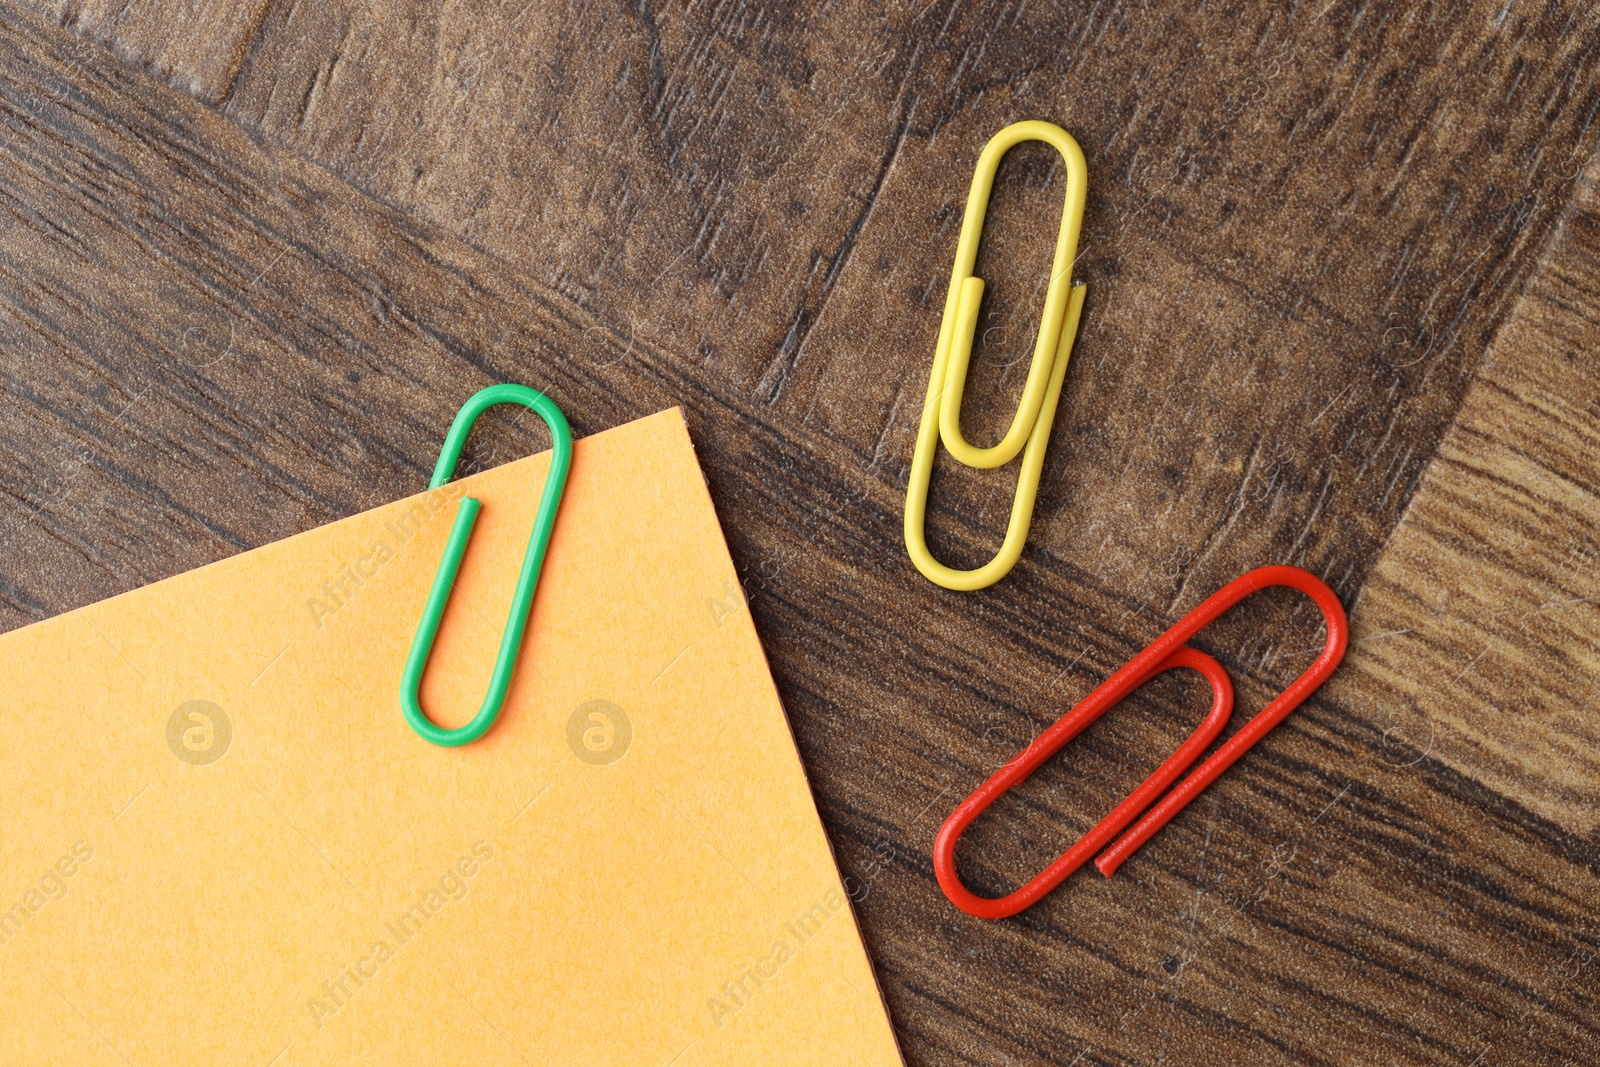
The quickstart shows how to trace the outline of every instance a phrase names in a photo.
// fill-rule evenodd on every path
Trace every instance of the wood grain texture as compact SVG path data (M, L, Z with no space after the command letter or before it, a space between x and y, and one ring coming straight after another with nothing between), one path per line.
M33 6L78 32L109 47L112 51L202 100L215 104L227 95L244 59L245 49L256 34L272 0L186 0L170 3L143 3L138 0L41 0Z
M504 81L565 58L571 82L463 100L452 120L412 61L461 28L378 6L361 63L334 70L337 33L286 30L331 8L273 6L219 108L186 94L208 67L200 48L173 90L143 69L13 6L0 4L0 500L0 625L18 626L391 499L424 483L444 428L460 400L490 380L532 381L556 395L582 433L683 403L909 1062L917 1064L1581 1064L1595 1047L1600 842L1539 799L1543 766L1403 750L1382 640L1359 644L1334 686L1291 718L1110 881L1085 873L1018 920L983 924L951 909L933 883L927 852L939 820L985 774L1222 580L1263 561L1303 561L1339 585L1364 636L1389 617L1359 598L1374 559L1384 574L1413 514L1405 509L1490 339L1509 345L1533 294L1594 277L1572 210L1554 227L1594 139L1593 16L1556 8L1397 13L1333 6L1303 24L1251 10L993 18L934 8L885 16L880 40L843 4L781 18L728 4L678 14L581 11L566 38L554 13L531 8L546 49L495 53L481 76ZM972 156L1003 120L1055 110L1091 151L1090 317L1052 449L1035 543L1010 579L981 595L948 594L917 578L900 547L901 476ZM972 830L960 856L970 882L992 893L1025 879L1114 803L1200 716L1205 697L1193 679L1165 677L1109 716ZM1047 156L1022 152L1004 168L986 260L994 348L1025 352L1046 251L1028 217L1060 194ZM1234 671L1243 719L1308 662L1321 625L1291 597L1264 593L1199 641ZM939 481L941 551L976 560L995 540L1010 481L945 474ZM415 147L354 166L382 122L376 101L339 94L354 85L414 110ZM827 144L842 169L810 182L796 135L818 113L859 131ZM991 352L970 425L997 427L1020 367ZM593 96L658 58L668 107ZM504 419L474 434L477 463L536 446L536 436ZM780 91L790 58L807 57L820 90ZM570 172L543 155L557 132L586 161ZM851 58L860 37L892 53L866 76ZM634 175L633 215L614 214L615 175ZM1473 556L1428 575L1460 586ZM319 89L303 77L308 54L329 65ZM643 131L676 131L678 160ZM774 169L762 183L744 171L764 151ZM499 140L524 173L479 151ZM777 212L787 180L804 210Z
M1439 759L1591 841L1600 840L1600 726L1592 713L1600 622L1600 488L1595 475L1600 415L1600 290L1600 167L1598 160L1581 183L1549 251L1490 350L1405 517L1385 549L1360 602L1370 638L1345 685L1389 711L1394 750Z

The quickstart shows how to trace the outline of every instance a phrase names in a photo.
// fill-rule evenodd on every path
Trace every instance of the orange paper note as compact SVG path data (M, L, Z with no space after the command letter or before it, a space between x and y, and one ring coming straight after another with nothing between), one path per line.
M6 736L0 755L0 1039L5 1064L167 1065L534 1064L684 1067L713 1064L900 1064L890 1027L680 413L673 410L579 441L515 679L499 721L481 741L457 750L431 746L406 728L397 701L402 667L461 495L484 502L422 689L423 706L443 726L464 724L482 701L550 456L532 456L0 637Z

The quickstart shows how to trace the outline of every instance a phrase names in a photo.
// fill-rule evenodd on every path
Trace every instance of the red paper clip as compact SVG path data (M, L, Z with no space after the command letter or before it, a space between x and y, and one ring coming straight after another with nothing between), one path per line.
M1335 594L1324 582L1300 568L1270 565L1245 574L1211 596L1121 668L962 802L941 827L932 852L936 877L949 900L979 918L997 919L1014 915L1036 903L1132 821L1198 757L1224 727L1231 713L1233 693L1227 674L1212 657L1183 645L1188 639L1248 595L1275 585L1289 586L1310 595L1324 613L1327 635L1324 649L1312 665L1096 859L1095 864L1108 878L1125 860L1317 689L1340 663L1348 642L1347 617ZM1199 729L1105 819L1034 879L1015 892L999 898L982 898L968 891L956 873L954 852L961 834L994 800L1025 779L1076 735L1149 679L1175 666L1197 669L1213 684L1214 707Z

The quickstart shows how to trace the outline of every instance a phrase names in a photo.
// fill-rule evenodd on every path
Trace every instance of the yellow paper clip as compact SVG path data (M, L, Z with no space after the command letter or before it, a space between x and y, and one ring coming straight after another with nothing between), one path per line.
M926 578L947 588L966 591L988 587L1008 573L1019 557L1030 526L1042 464L1083 303L1086 287L1070 282L1086 199L1087 169L1082 151L1069 133L1050 122L1024 121L1008 126L992 138L979 157L968 198L909 477L905 517L905 540L911 559ZM981 449L965 441L960 428L960 412L984 281L973 273L992 186L1001 157L1019 143L1036 140L1052 144L1064 158L1067 175L1065 202L1034 356L1018 408L1007 434L995 446ZM972 570L955 570L934 559L926 545L925 516L936 438L942 439L947 450L966 466L987 469L1005 465L1023 451L1023 459L1007 531L999 552L987 564Z

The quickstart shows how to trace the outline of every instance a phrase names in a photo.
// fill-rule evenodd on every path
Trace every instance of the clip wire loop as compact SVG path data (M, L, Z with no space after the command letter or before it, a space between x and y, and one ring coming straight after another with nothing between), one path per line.
M428 488L442 487L453 476L462 448L476 420L487 408L506 403L521 404L540 415L552 436L552 459L513 596L508 621L483 703L472 721L456 729L442 728L429 719L419 705L419 689L438 629L482 504L477 498L463 496L406 662L400 688L400 703L408 725L421 737L437 746L456 747L472 743L488 731L500 714L512 677L570 467L572 451L571 427L554 401L534 389L514 384L500 384L480 390L465 403L452 422Z
M1123 829L1185 770L1220 732L1232 708L1232 687L1217 661L1184 645L1187 640L1247 596L1273 586L1288 586L1308 594L1323 612L1327 633L1325 647L1313 664L1094 860L1097 868L1107 877L1316 690L1342 661L1348 642L1348 619L1335 593L1315 575L1291 566L1267 566L1248 572L1211 596L1127 663L962 802L941 827L934 844L934 870L941 887L952 903L976 917L994 919L1012 916L1036 903ZM1194 667L1212 682L1216 702L1205 722L1168 760L1105 819L1031 882L1001 898L980 898L965 888L956 870L954 852L961 833L998 797L1022 781L1093 721L1155 675L1178 666ZM1226 706L1213 730L1212 725L1226 694Z
M1012 124L995 135L980 153L968 198L908 482L904 528L907 551L920 573L937 584L955 590L975 590L989 586L1007 574L1019 558L1030 527L1041 469L1086 291L1084 285L1070 283L1087 194L1087 168L1081 148L1066 130L1045 121L1028 121ZM1065 161L1067 177L1064 207L1033 360L1012 424L998 444L987 448L974 447L961 435L960 414L984 281L973 273L993 183L1001 159L1009 149L1024 141L1043 141L1055 147ZM1022 451L1023 459L1007 531L998 553L986 564L972 570L955 570L934 559L926 544L925 514L937 438L960 463L985 470L1007 464Z

